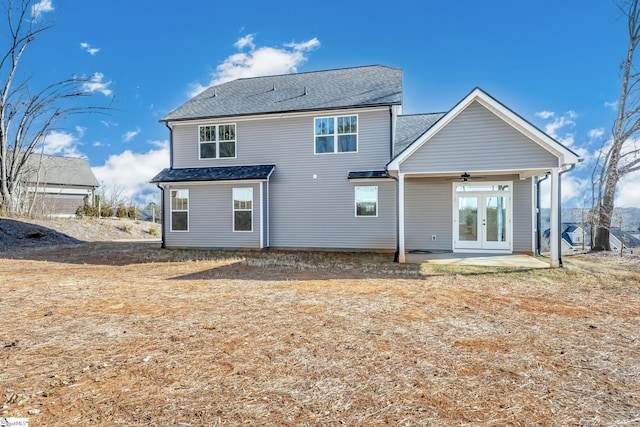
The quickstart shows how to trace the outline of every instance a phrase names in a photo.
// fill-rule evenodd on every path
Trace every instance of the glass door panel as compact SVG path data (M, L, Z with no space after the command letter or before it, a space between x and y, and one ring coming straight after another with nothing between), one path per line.
M478 241L478 197L459 197L458 209L459 219L458 223L459 225L459 240L464 241Z
M486 233L485 238L487 242L506 242L507 238L506 198L503 196L487 196L485 199L485 211Z

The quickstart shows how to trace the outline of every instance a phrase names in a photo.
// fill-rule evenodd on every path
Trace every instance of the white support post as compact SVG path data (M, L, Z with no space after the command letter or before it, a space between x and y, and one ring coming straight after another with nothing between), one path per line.
M405 202L405 192L404 185L405 173L399 173L398 182L398 220L398 252L399 250L398 258L398 262L402 263L406 263L405 252L405 216L404 212L405 208L404 206Z
M560 182L559 177L559 168L555 168L551 170L550 181L551 198L550 209L550 267L560 267L559 240L559 231L561 226L559 223L559 208L560 204L559 195L559 186Z

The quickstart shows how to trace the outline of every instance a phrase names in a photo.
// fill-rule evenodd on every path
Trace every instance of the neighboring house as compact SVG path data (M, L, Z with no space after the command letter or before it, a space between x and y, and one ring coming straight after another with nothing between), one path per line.
M95 190L100 186L86 160L81 158L33 154L28 159L24 170L22 182L30 195L37 194L34 205L39 213L56 216L70 216L74 215L78 207L83 205L85 200L92 204L95 194Z
M163 243L165 247L334 249L396 251L400 262L410 250L496 253L535 252L535 181L538 176L551 174L551 213L558 213L559 172L578 162L579 157L480 89L475 89L447 113L402 115L402 70L378 65L314 72L240 79L209 88L160 120L171 130L170 166L152 179L163 190ZM550 264L558 266L559 254L553 253ZM551 228L559 229L555 219Z
M621 247L624 249L631 249L640 248L640 239L636 238L633 234L625 231L617 227L611 227L610 232L610 241L611 249L615 251L620 251Z
M584 228L577 224L573 223L562 223L561 230L561 253L572 253L588 251L590 248L590 234ZM551 235L550 229L546 229L543 234L544 241L543 248L544 252L549 250L550 233Z
M584 252L590 250L591 233L578 224L572 223L563 223L561 237L561 253L568 253ZM631 249L640 248L640 239L638 239L631 233L625 231L617 227L611 227L610 232L610 246L613 251L620 251L622 245L624 249ZM543 234L546 249L549 249L549 242L551 233L550 229L546 229Z

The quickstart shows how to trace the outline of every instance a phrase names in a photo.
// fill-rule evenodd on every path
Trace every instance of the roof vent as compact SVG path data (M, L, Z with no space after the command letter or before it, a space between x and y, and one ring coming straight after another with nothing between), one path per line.
M272 92L273 91L277 90L276 89L275 82L273 82Z
M307 89L306 85L305 87L304 85L304 94L302 95L307 95L308 94Z

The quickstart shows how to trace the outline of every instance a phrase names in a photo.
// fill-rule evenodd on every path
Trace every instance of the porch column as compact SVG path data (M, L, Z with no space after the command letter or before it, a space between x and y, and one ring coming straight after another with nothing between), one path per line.
M560 227L559 220L559 208L560 204L559 197L559 187L560 183L559 178L559 168L555 168L551 170L550 179L550 191L551 195L550 212L550 267L560 267L559 240L559 231Z
M399 173L398 182L398 252L399 250L398 258L398 262L402 263L406 262L405 253L405 219L404 210L405 198L404 181L405 173Z

